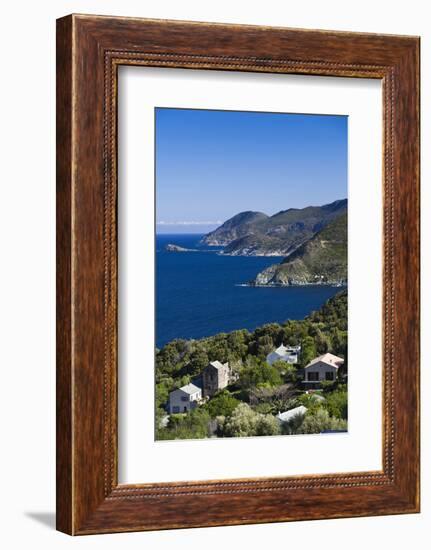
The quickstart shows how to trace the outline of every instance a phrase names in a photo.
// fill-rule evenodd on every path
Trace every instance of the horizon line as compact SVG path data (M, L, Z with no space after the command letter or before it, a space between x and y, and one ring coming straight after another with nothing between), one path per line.
M173 222L162 220L156 222L156 226L184 226L191 225L189 226L210 225L219 225L224 223L233 217L237 215L247 213L247 212L260 213L267 215L268 217L272 217L282 212L286 212L290 210L303 210L307 208L314 208L326 206L342 201L348 201L348 197L344 197L346 198L336 199L330 202L318 205L310 205L302 207L290 207L284 210L280 210L271 215L265 213L257 210L244 210L230 216L224 221L220 220L212 221L201 221L197 220L187 221L171 221Z

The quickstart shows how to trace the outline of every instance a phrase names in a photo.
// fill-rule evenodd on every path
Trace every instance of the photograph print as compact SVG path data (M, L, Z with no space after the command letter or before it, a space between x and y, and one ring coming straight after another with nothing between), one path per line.
M297 435L302 434L334 434L348 431L348 347L347 254L348 116L165 108L155 108L156 273L155 412L155 440L165 440Z

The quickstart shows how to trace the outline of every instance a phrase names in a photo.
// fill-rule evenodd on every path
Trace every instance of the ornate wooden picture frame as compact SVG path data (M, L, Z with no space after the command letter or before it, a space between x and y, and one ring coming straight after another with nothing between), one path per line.
M419 512L419 39L414 37L123 18L71 15L57 21L57 529L69 534L83 534L407 513ZM305 475L288 477L131 485L118 484L117 391L117 70L120 65L182 68L381 79L383 87L384 246L383 285L383 470L327 475Z

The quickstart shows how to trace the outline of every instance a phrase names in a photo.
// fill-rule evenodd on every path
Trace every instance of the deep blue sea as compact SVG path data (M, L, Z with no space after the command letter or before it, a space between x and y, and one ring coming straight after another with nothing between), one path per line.
M217 255L215 248L198 246L202 235L193 234L169 235L164 234L156 236L156 344L159 348L175 338L199 338L243 328L250 330L269 322L282 322L288 319L302 319L312 311L317 309L329 298L341 289L335 287L319 286L274 288L238 286L254 278L258 272L275 263L280 262L282 258L270 257L238 257ZM191 249L199 248L199 252L167 252L164 247L169 243Z

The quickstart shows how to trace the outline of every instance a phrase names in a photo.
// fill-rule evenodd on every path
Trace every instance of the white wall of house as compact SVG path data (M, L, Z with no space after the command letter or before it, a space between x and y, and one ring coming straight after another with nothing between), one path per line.
M337 373L338 369L334 366L332 366L325 362L319 361L314 364L309 366L304 369L304 382L306 383L321 382L327 380L331 381L337 379ZM312 379L310 381L310 374Z
M169 413L172 414L179 413L188 412L196 407L198 403L202 396L200 389L194 393L190 394L180 389L178 389L170 393L169 402Z

